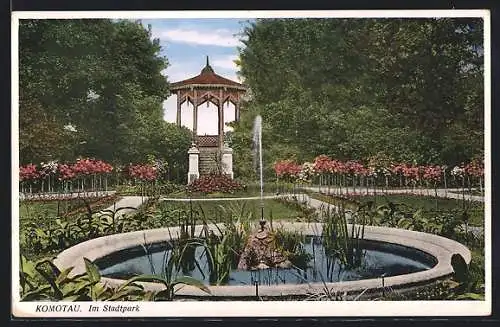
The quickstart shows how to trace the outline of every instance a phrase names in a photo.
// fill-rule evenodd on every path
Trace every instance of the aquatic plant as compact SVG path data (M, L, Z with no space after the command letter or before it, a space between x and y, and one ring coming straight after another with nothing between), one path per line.
M289 231L279 228L274 233L273 238L274 236L275 247L281 251L284 255L292 264L294 266L302 270L306 270L313 256L305 250L304 245L306 238L305 236L298 232L293 231Z
M361 241L364 239L364 231L366 222L364 216L359 217L356 213L350 213L351 225L350 232L348 225L348 214L344 208L340 206L339 210L327 210L323 212L323 220L322 239L325 252L328 257L335 258L345 267L353 268L360 266L364 252ZM360 224L356 224L358 219Z
M209 280L211 284L219 285L227 283L231 269L234 264L232 264L232 252L230 234L226 234L220 239L212 237L207 238L205 245L205 250L209 271Z
M193 286L209 294L210 290L200 281L190 276L181 275L183 268L183 262L187 259L186 251L201 244L200 239L188 239L181 243L169 243L164 251L160 275L155 271L146 239L143 247L149 259L152 272L150 275L142 275L133 277L128 281L137 282L154 282L164 284L164 289L151 295L151 300L158 301L172 301L175 295L178 285L188 285ZM192 270L196 268L203 274L203 271L194 255L190 258L194 266Z

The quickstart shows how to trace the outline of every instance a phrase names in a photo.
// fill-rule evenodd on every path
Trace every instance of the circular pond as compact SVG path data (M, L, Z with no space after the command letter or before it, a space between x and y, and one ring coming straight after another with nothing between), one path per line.
M365 226L364 242L362 247L364 255L363 265L355 269L339 269L340 265L327 259L319 241L323 225L319 223L296 223L289 222L281 224L280 228L310 236L305 244L306 250L310 253L314 252L314 257L309 262L310 267L303 271L295 269L269 269L257 271L242 271L232 270L228 283L219 286L209 285L210 295L195 287L181 286L176 293L180 296L230 298L255 298L256 288L251 281L260 281L258 292L259 296L277 297L288 296L305 296L312 292L321 292L326 287L333 292L348 292L354 294L363 292L367 289L377 291L383 286L394 288L405 289L428 284L452 274L451 257L455 254L460 254L468 265L472 256L468 248L458 242L436 235L400 229L374 226ZM161 275L163 258L165 254L165 245L175 241L180 232L178 227L140 231L111 235L90 240L76 245L60 253L53 263L61 269L73 266L72 275L86 272L83 257L91 260L99 266L103 275L102 282L112 286L118 286L124 282L123 278L133 274L154 272ZM185 273L204 280L208 286L207 276L203 276L199 270L193 268ZM145 289L154 291L164 289L161 283L143 283ZM143 244L148 244L150 256L144 256ZM196 235L200 234L204 227L200 225L196 227ZM217 227L209 224L210 230L217 231ZM203 267L203 255L199 264Z
M254 285L256 282L261 285L299 284L321 282L336 282L385 277L407 274L427 270L436 265L437 261L434 257L422 251L416 249L383 242L367 241L363 242L360 253L361 263L353 268L343 264L333 255L328 255L323 246L321 238L308 236L302 245L307 257L302 267L293 266L289 268L273 268L250 270L231 269L227 280L223 281L221 285ZM148 245L147 247L139 246L115 252L96 260L95 264L99 267L103 276L109 278L124 279L143 274L163 275L166 268L166 263L172 254L171 245L164 242ZM186 264L183 268L173 269L179 276L184 275L191 276L210 285L210 274L206 251L203 246L196 246L193 258L197 263Z

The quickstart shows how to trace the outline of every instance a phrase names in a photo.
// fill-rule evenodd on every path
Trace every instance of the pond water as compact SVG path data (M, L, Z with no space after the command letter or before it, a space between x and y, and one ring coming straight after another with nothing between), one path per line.
M250 271L233 269L230 273L227 285L252 285L256 282L262 285L297 284L319 282L331 282L348 281L392 276L428 270L438 263L433 256L418 250L394 244L364 240L362 246L363 252L361 265L355 268L344 267L336 257L326 256L320 237L307 237L303 245L305 250L312 256L306 269L301 269L294 267L288 269L274 268ZM104 277L123 279L142 274L153 274L161 276L165 266L164 262L169 256L171 252L171 246L165 242L147 245L147 255L145 247L140 246L116 252L95 261ZM179 275L191 276L209 285L208 268L204 247L196 247L195 254L199 264L199 268L195 266L192 270L180 271Z

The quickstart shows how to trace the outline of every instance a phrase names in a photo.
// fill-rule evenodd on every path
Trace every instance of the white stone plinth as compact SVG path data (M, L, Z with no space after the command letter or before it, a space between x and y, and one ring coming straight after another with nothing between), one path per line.
M232 162L233 156L233 152L232 148L226 146L224 149L222 157L222 165L223 173L229 176L233 179L234 178L233 171L233 166Z
M198 148L193 144L193 146L188 150L189 160L188 182L188 184L199 178L199 154L200 152Z

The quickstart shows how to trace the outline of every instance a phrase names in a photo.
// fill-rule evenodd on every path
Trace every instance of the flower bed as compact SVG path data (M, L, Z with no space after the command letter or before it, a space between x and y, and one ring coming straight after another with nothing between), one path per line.
M303 183L319 182L319 185L332 186L343 188L349 187L355 191L365 187L368 192L368 188L386 187L409 187L414 188L421 187L437 189L439 187L458 187L464 189L478 187L482 193L484 178L484 163L478 159L474 159L467 164L463 163L450 169L447 165L422 165L392 162L386 158L375 157L369 158L363 163L359 160L352 160L344 161L331 158L325 155L320 155L315 158L314 162L307 162L300 164L292 160L283 160L275 162L274 167L277 179L282 182Z
M243 184L242 184L237 181L232 179L228 176L221 174L208 174L210 175L203 176L196 180L191 183L187 188L188 192L201 193L211 193L215 192L226 193L232 193L243 190L247 187Z

